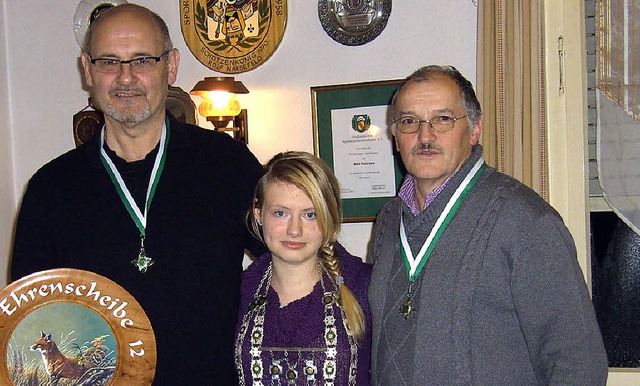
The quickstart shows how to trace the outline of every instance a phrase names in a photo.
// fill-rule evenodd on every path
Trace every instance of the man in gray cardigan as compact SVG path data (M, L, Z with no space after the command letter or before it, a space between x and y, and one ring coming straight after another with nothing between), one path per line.
M400 86L391 103L392 130L397 149L408 172L397 197L384 206L377 218L371 256L374 266L369 292L373 320L372 379L374 385L535 385L542 384L605 385L607 376L607 359L589 295L577 260L574 242L558 213L533 191L514 179L498 172L484 163L479 137L482 129L481 109L470 82L451 66L429 66L416 71Z

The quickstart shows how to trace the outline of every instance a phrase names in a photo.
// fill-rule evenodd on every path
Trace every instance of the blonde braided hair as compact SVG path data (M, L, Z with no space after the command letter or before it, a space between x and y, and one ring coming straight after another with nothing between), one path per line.
M264 242L258 220L255 216L253 209L259 209L263 206L266 187L272 183L285 183L293 185L305 193L313 204L316 214L316 219L323 236L322 246L318 252L319 259L331 278L337 286L339 291L338 301L345 315L349 333L359 341L364 337L366 327L363 311L354 295L344 283L342 278L339 258L336 252L335 245L340 232L342 220L342 212L339 183L332 171L325 162L309 153L300 151L290 151L277 154L271 159L265 167L265 171L255 187L253 208L247 213L250 229L255 236Z
M339 290L339 296L338 300L344 312L348 328L350 332L357 340L361 340L365 334L365 318L361 307L350 289L346 285L343 281L335 278L342 278L339 259L336 253L334 244L320 248L320 253L322 257L322 263L331 277L335 280Z

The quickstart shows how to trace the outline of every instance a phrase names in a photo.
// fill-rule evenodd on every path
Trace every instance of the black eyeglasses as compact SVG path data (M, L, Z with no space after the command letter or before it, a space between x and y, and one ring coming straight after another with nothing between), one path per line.
M457 120L468 117L466 115L459 117L452 117L444 115L439 115L427 120L421 120L417 118L409 116L402 117L398 120L394 120L393 125L395 125L396 129L405 134L411 134L416 132L421 129L422 123L428 123L432 132L437 133L444 133L453 129Z
M98 72L108 74L112 74L119 73L122 65L128 64L132 72L137 73L141 73L153 71L155 68L157 63L166 57L171 50L163 52L160 56L147 56L139 57L128 60L121 60L110 58L93 58L89 57L91 64L93 64Z

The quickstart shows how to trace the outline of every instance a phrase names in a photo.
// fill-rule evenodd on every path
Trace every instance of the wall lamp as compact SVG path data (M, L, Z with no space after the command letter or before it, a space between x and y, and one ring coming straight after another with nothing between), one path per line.
M212 123L216 131L231 131L235 139L248 144L247 109L241 109L240 104L235 98L235 94L245 94L249 93L248 89L243 85L241 81L236 81L234 77L206 77L198 82L189 93L202 97L203 99L198 108L199 113Z

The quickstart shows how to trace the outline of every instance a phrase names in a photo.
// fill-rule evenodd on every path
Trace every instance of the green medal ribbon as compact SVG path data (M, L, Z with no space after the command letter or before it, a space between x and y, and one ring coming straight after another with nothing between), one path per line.
M449 223L460 207L460 206L478 180L486 166L481 156L453 194L432 229L419 252L416 258L413 257L404 225L404 221L402 216L400 216L400 250L403 262L409 278L409 282L413 283L419 277L421 272L436 244Z
M147 216L155 191L163 170L166 158L166 152L169 140L170 126L168 119L166 119L161 134L158 154L156 155L147 190L145 201L144 214L140 209L133 198L117 168L107 154L104 148L104 139L106 127L103 127L100 134L100 158L117 191L120 198L132 219L141 233L141 248L138 257L132 261L132 264L138 268L140 272L145 273L147 268L156 262L146 255L144 244Z
M405 302L399 308L400 313L406 321L417 310L412 301L413 295L413 286L416 280L419 276L437 242L461 205L465 198L466 198L486 167L482 156L472 168L454 193L438 218L431 231L415 259L409 245L404 224L403 216L401 213L400 226L400 249L402 258L409 280L409 286L406 294L407 298Z
M414 257L409 245L402 214L400 224L401 254L410 283L413 283L419 276L437 242L461 205L464 200L468 195L486 167L485 160L481 157L476 163L456 190L440 215L431 231L417 255L417 258Z

